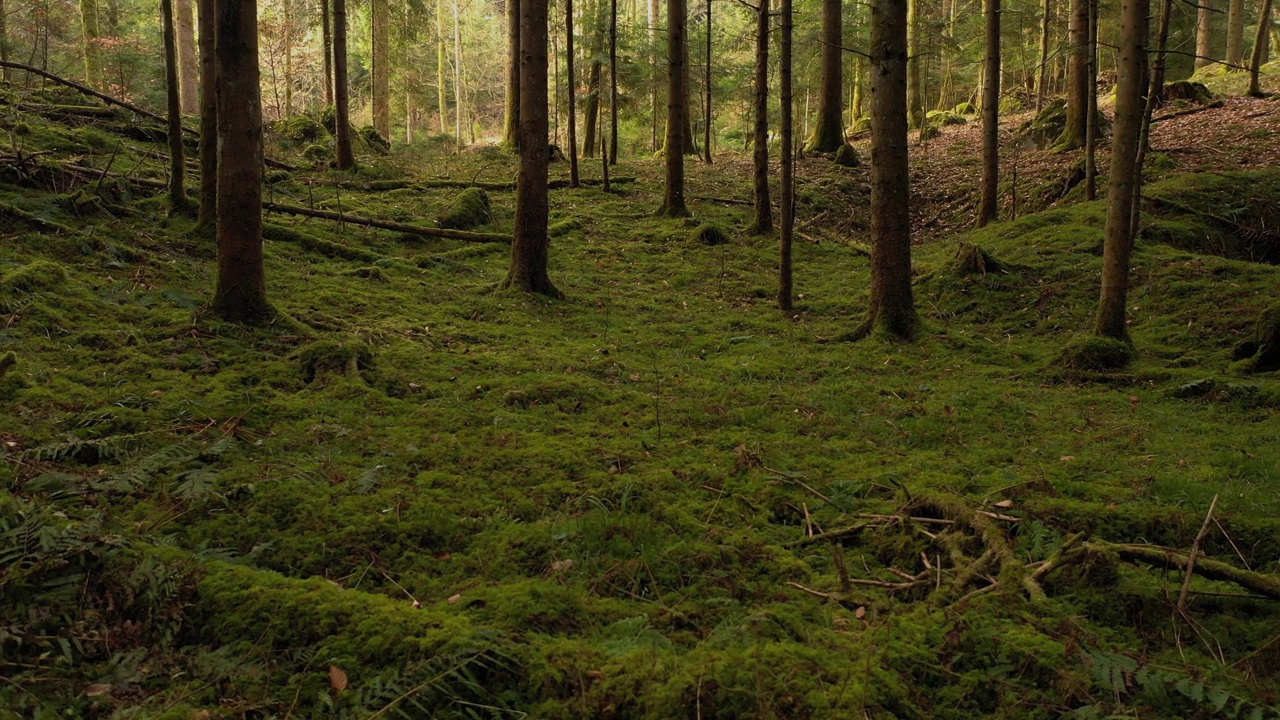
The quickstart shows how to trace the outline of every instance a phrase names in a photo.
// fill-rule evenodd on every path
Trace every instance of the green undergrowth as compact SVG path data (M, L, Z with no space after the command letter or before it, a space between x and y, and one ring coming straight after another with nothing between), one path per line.
M1077 532L1097 541L1190 547L1215 495L1217 520L1200 545L1206 556L1264 573L1280 571L1280 381L1273 372L1242 373L1233 354L1276 300L1277 267L1223 257L1158 234L1161 223L1201 223L1224 236L1239 227L1215 222L1201 192L1247 201L1276 174L1224 175L1221 188L1183 179L1152 187L1129 300L1134 355L1127 365L1063 363L1064 347L1091 347L1105 206L1074 204L966 234L963 264L954 240L917 247L915 295L924 324L917 343L837 342L865 318L868 260L840 242L796 243L796 310L786 317L774 308L775 241L747 236L751 208L694 199L692 220L659 219L661 165L623 158L617 173L638 178L610 195L593 188L552 191L551 277L568 298L557 302L493 289L506 273L508 246L410 237L348 224L271 215L265 250L275 324L242 329L207 313L215 259L209 242L153 202L123 201L126 211L76 217L25 180L0 183L0 198L67 226L63 232L0 218L0 357L14 357L0 384L0 674L0 716L195 717L779 717L1268 717L1280 703L1280 608L1225 582L1195 579L1185 623L1174 609L1183 574L1099 554L1045 578L1043 598L1022 592L1019 568L1051 557ZM884 516L969 507L1016 518L978 525L1009 544L999 589L957 602L959 594L886 587L941 563L937 525L899 520L831 539L808 539ZM457 190L353 190L351 175L301 170L270 186L276 201L410 223L438 217ZM516 161L502 154L419 155L416 149L373 160L356 180L431 179L444 166L460 181L509 181ZM742 160L690 165L691 197L750 196ZM825 183L852 182L862 168L804 171L801 212L824 212ZM515 193L490 191L492 230L510 231ZM721 231L715 244L693 240L705 226ZM881 583L842 588L842 575Z

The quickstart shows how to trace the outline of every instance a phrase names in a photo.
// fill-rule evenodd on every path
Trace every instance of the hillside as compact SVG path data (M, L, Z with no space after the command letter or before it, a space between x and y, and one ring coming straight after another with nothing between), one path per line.
M20 99L53 110L4 116L11 145L0 157L0 668L0 717L412 717L663 718L1274 717L1280 706L1280 376L1236 352L1280 301L1280 169L1272 159L1215 165L1222 143L1173 151L1180 118L1164 123L1135 268L1131 332L1139 358L1123 372L1098 372L1080 351L1096 304L1104 205L1069 195L981 231L956 233L965 210L963 127L947 128L930 151L953 165L921 163L916 298L927 328L917 344L843 341L866 311L865 170L802 160L794 316L774 309L775 240L745 236L749 179L742 155L689 166L694 221L656 219L662 167L652 159L622 159L614 191L553 189L551 275L568 299L551 302L492 289L507 269L506 244L444 240L270 213L267 282L279 318L262 329L227 325L203 310L213 284L213 245L136 180L163 180L161 131L123 116L75 115L73 94ZM406 223L432 224L468 183L492 183L490 233L511 232L515 159L493 149L459 152L441 142L386 156L364 154L356 176L321 169L270 170L269 201ZM1235 99L1185 118L1274 153L1279 103ZM1064 173L1075 159L1024 149L1028 188ZM278 134L271 152L303 168L305 146ZM976 272L957 252L975 245L995 260ZM1187 553L1202 557L1179 611ZM707 245L703 222L725 230L728 242Z

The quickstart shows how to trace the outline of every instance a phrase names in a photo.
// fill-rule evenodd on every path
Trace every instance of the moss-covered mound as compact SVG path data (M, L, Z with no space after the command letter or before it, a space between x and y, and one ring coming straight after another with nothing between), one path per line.
M860 166L862 162L862 158L856 149L852 145L845 143L838 148L834 155L834 162L841 167L852 168Z
M1071 370L1098 372L1104 372L1123 368L1130 364L1135 357L1134 348L1128 343L1114 339L1095 336L1087 336L1073 341L1063 348L1053 367Z
M480 188L471 187L462 191L455 196L445 212L439 219L438 223L441 228L467 230L489 223L492 219L492 207L490 198L487 192Z
M692 231L690 236L693 241L703 245L712 246L724 244L730 240L728 234L724 229L718 225L713 223L702 223Z

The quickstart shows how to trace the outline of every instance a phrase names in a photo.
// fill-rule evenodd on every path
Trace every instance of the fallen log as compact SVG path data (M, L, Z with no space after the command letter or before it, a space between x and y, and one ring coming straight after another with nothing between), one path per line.
M426 227L381 220L322 210L317 210L265 201L262 205L265 210L282 213L346 223L427 237L486 243L512 243L512 236L496 233L485 233Z

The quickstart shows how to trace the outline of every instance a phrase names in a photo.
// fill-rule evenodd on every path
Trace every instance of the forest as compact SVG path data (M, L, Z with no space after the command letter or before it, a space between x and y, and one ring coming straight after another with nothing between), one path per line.
M159 0L0 1L0 719L535 718L1241 718L1280 718L1280 60L1271 0Z

